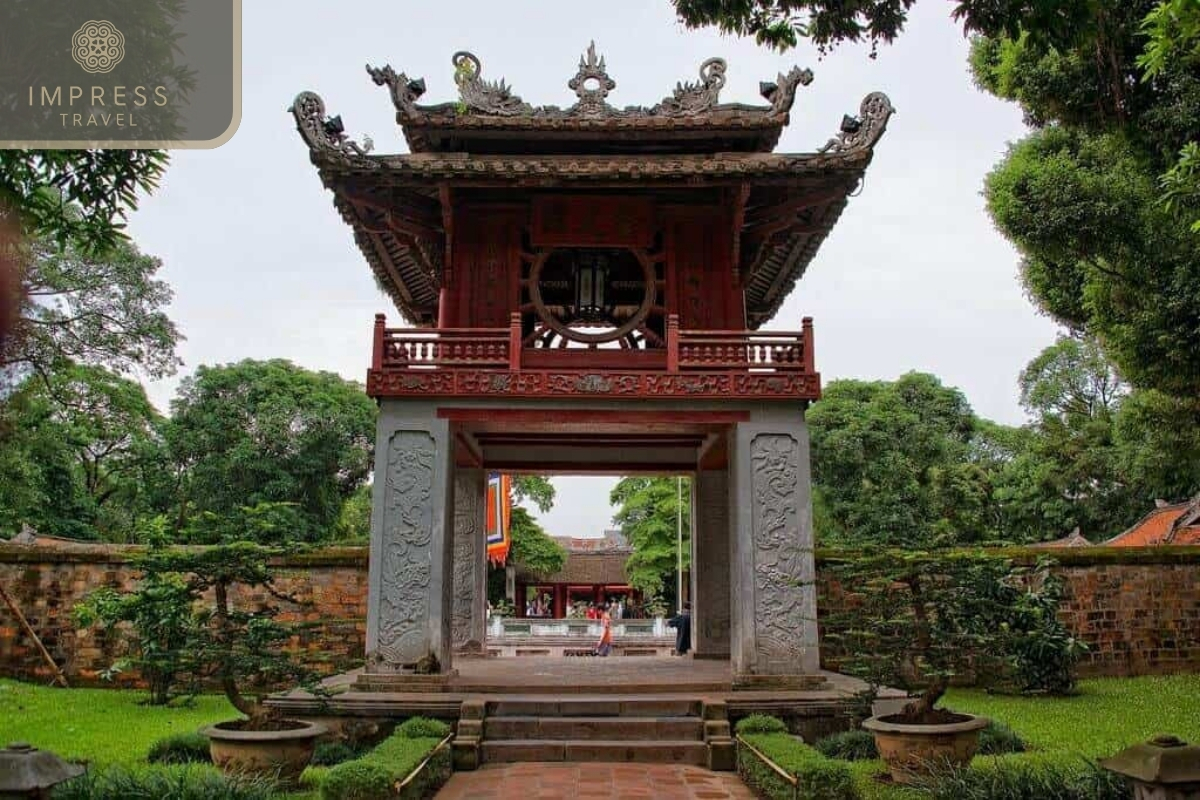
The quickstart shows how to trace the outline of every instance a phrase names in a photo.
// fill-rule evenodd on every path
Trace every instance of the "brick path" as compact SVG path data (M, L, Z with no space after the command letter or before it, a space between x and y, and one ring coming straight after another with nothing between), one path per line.
M735 773L718 773L694 766L616 763L573 764L563 763L516 763L487 765L476 771L456 773L436 796L436 800L548 800L564 798L575 800L598 800L610 798L652 798L656 800L753 800L754 794L740 781Z

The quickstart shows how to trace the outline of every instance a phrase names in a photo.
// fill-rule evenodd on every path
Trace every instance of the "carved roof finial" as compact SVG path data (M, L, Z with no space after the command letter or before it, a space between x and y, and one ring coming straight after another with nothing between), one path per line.
M884 133L889 119L895 111L887 95L881 92L873 92L862 100L859 117L844 116L838 136L832 138L817 152L822 153L841 153L857 150L870 150Z
M513 93L502 77L498 82L489 82L482 79L482 66L478 57L467 51L458 51L452 57L452 62L455 68L455 81L458 86L462 105L473 111L501 116L511 116L533 112L531 106Z
M725 85L726 60L719 58L709 58L701 64L699 71L700 83L678 82L672 97L664 98L650 113L666 116L681 116L702 113L711 109L717 105L720 91Z
M569 81L568 86L574 91L579 99L572 111L581 114L601 114L609 109L606 99L609 92L616 87L616 83L606 72L605 60L603 56L597 57L594 40L589 45L585 55L580 57L578 73Z

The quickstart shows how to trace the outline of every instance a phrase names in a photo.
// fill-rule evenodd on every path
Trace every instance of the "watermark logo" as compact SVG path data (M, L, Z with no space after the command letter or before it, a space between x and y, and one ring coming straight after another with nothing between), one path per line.
M125 55L125 37L119 29L108 20L88 20L74 34L72 40L72 57L87 72L93 74L107 74L122 61Z

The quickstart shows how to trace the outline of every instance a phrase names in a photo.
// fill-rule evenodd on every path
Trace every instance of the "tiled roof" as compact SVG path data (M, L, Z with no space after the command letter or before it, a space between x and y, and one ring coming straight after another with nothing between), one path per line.
M1103 543L1107 546L1118 547L1141 547L1161 545L1200 545L1200 497L1187 502L1168 505L1158 508L1148 514L1126 531Z
M518 567L517 580L526 583L559 583L589 585L597 584L612 585L625 585L629 582L625 572L625 563L629 556L629 551L612 551L608 552L570 552L562 570L549 576L535 576Z

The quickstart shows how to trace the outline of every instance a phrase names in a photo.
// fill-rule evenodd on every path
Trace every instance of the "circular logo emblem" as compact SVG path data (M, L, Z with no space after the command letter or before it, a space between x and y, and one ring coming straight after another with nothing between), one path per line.
M123 34L110 22L102 20L91 20L86 22L74 33L72 41L72 57L86 72L94 74L110 72L123 58L125 41Z

